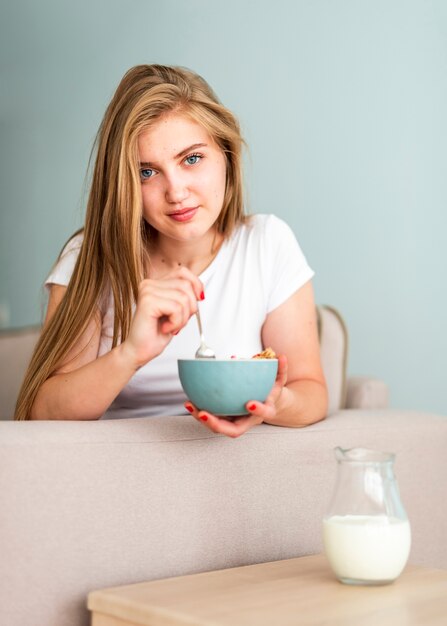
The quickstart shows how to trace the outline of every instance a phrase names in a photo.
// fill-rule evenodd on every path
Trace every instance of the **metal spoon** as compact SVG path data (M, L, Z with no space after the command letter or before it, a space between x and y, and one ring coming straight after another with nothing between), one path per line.
M199 309L198 307L196 314L199 329L200 337L200 345L195 354L195 358L216 358L214 351L206 345L204 338L201 321Z

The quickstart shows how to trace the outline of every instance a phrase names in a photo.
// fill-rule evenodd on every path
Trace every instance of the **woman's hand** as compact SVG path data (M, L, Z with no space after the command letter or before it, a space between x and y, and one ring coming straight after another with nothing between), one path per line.
M197 300L203 299L203 283L186 267L182 267L160 279L146 279L140 283L136 308L128 336L122 345L124 351L130 354L137 369L160 354L172 339L173 335L178 333L187 323L190 318L197 310Z
M257 401L250 401L246 404L248 416L241 417L231 421L216 416L206 411L199 410L189 401L184 404L185 408L199 421L209 428L212 432L223 434L234 438L238 437L246 432L255 425L258 425L265 421L273 421L276 414L276 407L285 385L287 381L287 359L283 354L278 357L278 370L275 382L273 387L264 403Z

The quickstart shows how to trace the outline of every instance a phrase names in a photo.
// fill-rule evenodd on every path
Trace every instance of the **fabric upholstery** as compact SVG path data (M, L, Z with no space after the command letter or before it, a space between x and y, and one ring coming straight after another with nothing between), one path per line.
M88 626L86 600L89 590L182 574L321 552L321 522L333 490L336 468L333 447L363 446L397 453L396 473L413 532L411 562L447 568L447 518L444 514L447 468L447 418L429 414L393 411L339 411L321 422L300 430L262 425L236 440L213 434L190 417L152 418L87 422L0 422L0 624L7 626Z
M368 409L382 409L387 407L389 403L389 391L388 387L384 381L377 379L365 377L349 377L347 381L346 399L345 408Z
M0 386L0 420L11 419L14 413L17 396L27 367L40 331L40 327L28 327L19 330L3 331L0 334L0 365L1 369Z
M320 356L328 390L329 403L328 412L329 415L340 409L345 407L346 397L346 384L348 349L348 335L346 327L341 314L334 308L327 305L322 305L317 307L317 314L320 342Z

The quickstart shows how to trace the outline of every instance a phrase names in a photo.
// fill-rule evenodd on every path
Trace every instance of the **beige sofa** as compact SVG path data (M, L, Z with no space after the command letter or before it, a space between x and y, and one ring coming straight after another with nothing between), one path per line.
M89 590L158 578L321 552L321 522L333 488L336 466L332 448L362 446L396 452L396 473L413 532L411 562L447 569L446 479L447 475L447 420L443 415L386 409L387 390L383 382L367 379L345 380L347 338L342 320L331 308L319 308L322 356L331 396L331 413L325 421L300 430L261 425L235 440L212 434L189 416L87 422L0 422L0 624L7 626L86 626L89 622L86 600ZM24 334L12 349L11 336L0 337L1 365L12 371ZM7 390L1 382L0 402L12 401L11 379Z

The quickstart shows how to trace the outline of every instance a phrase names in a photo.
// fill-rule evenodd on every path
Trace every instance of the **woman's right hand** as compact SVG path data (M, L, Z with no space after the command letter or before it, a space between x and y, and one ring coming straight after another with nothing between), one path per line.
M140 283L136 308L128 336L121 346L129 355L137 369L160 354L171 340L173 335L179 332L187 323L190 318L197 310L197 301L203 299L203 285L196 275L183 266L160 279L145 279Z

